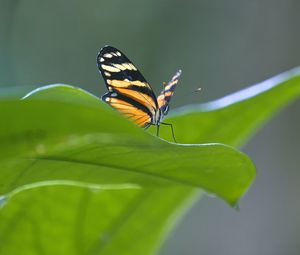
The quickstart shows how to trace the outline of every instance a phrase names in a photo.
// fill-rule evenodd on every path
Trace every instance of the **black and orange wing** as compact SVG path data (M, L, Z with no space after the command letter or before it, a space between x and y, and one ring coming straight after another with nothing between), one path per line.
M156 97L152 89L143 76L137 69L133 63L121 52L115 48L110 46L106 46L98 53L97 60L98 67L109 91L102 97L102 100L109 104L127 117L132 120L138 125L144 127L150 125L152 119L158 109L158 105Z
M157 99L158 105L160 110L163 115L167 115L169 109L169 105L171 98L173 95L177 84L180 76L182 72L181 70L178 70L176 73L168 83L164 84L164 88L160 94Z

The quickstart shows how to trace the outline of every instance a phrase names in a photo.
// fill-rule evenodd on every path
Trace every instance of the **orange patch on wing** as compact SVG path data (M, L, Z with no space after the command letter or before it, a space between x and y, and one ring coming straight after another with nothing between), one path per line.
M148 114L143 111L124 101L116 98L109 98L111 99L107 102L122 114L129 119L139 126L142 127L143 127L150 123L151 122L151 118Z
M158 96L157 100L159 108L160 108L167 103L165 99L165 98L164 94L162 94Z
M175 80L169 83L165 86L164 90L169 90L170 89L178 83L178 80Z
M128 97L140 103L149 109L150 111L154 113L156 108L156 105L154 100L149 96L148 95L141 92L125 88L115 88L119 93Z

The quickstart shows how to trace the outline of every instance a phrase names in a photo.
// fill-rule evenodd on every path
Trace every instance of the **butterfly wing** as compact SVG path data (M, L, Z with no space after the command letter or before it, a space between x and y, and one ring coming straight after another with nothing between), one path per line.
M126 117L130 119L138 125L138 126L145 127L149 126L151 122L152 114L149 110L148 108L141 104L140 104L133 100L128 97L122 95L115 92L108 92L102 96L102 100L109 104L116 109Z
M169 103L173 95L177 84L180 76L182 72L181 70L178 70L176 73L168 83L164 85L164 88L160 94L157 99L159 108L161 112L163 115L167 115L169 108Z
M137 69L133 63L121 52L115 48L110 46L106 46L98 53L97 60L98 67L103 77L109 92L102 97L102 100L106 102L132 120L139 126L146 126L150 124L158 109L158 105L156 97L152 89L143 76Z

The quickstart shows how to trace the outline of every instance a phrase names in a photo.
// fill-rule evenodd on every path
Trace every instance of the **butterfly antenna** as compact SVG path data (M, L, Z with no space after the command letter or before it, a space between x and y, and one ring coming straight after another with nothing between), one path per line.
M196 93L201 92L202 88L200 87L187 93L183 94L184 97L189 96L191 96L191 93Z

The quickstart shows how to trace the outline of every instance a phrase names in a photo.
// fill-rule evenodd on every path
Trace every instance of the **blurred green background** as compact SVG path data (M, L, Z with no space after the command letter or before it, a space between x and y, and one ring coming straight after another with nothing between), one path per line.
M296 66L300 65L300 35L299 31L300 19L300 0L259 0L248 1L244 0L212 1L205 0L163 1L114 0L108 1L96 0L78 1L0 0L0 86L4 87L29 85L35 87L56 83L64 83L78 86L100 96L104 93L105 87L96 67L96 55L100 48L107 44L117 47L127 55L138 67L157 92L161 89L163 81L168 81L178 68L183 69L183 75L171 104L171 108L197 102L204 102L220 97L258 82ZM262 130L243 150L253 158L258 170L258 176L253 186L240 204L241 211L237 212L228 207L223 201L206 197L196 204L179 225L164 246L161 254L166 255L197 254L250 255L299 254L300 218L300 162L299 155L300 105L297 101L266 125ZM203 88L200 93L189 93L199 87Z

